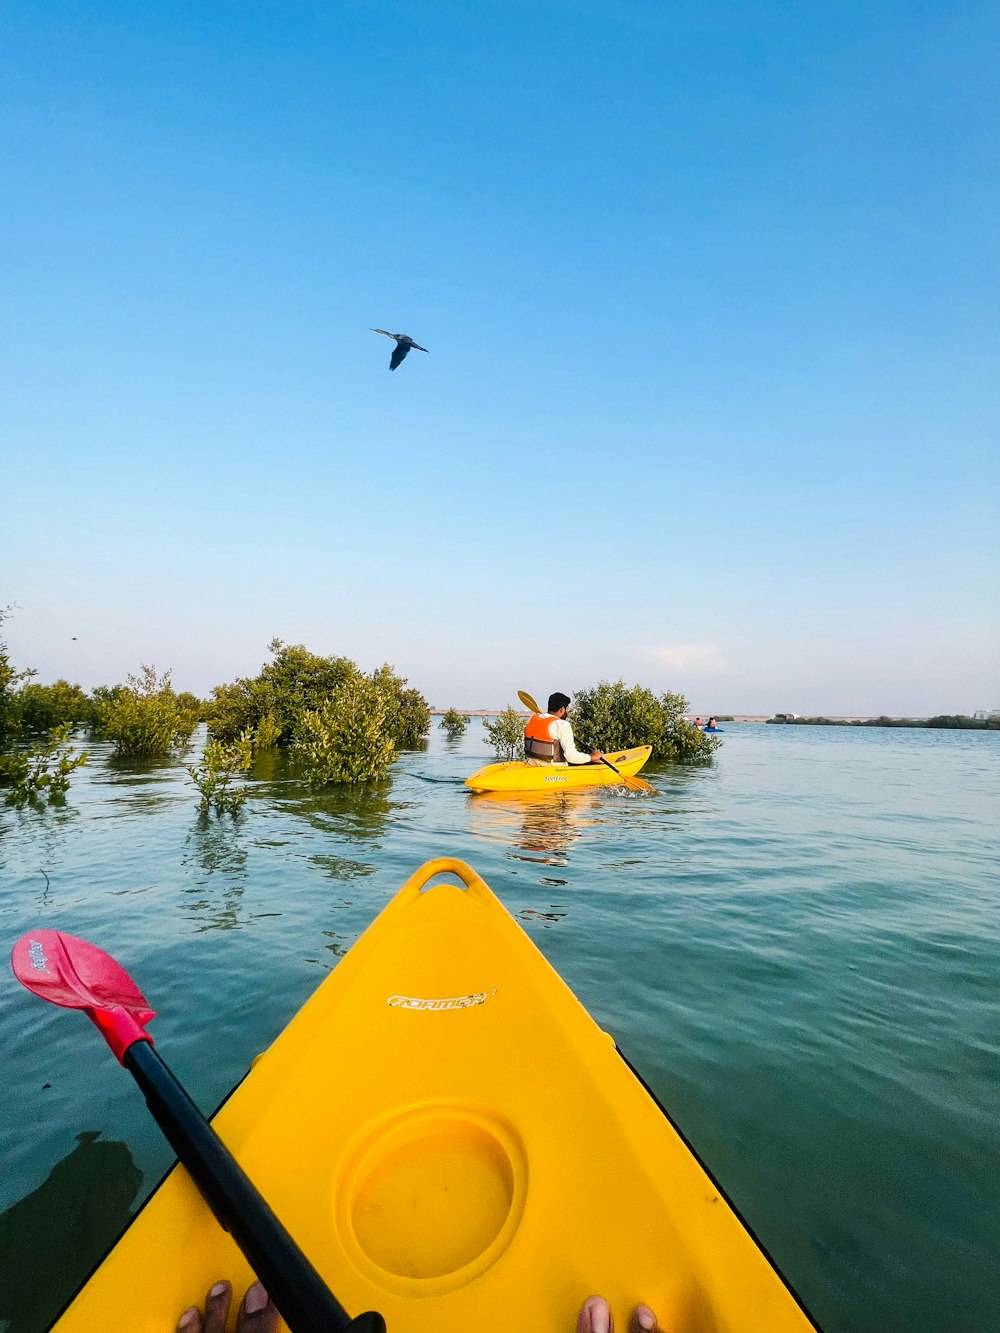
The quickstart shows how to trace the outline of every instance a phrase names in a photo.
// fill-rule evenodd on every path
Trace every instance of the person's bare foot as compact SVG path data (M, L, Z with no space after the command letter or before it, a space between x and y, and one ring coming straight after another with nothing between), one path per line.
M602 1296L592 1296L585 1301L579 1314L575 1333L614 1333L614 1319L607 1302ZM629 1333L661 1333L656 1315L646 1304L639 1304L632 1312L629 1323Z
M228 1281L220 1281L213 1286L206 1296L204 1314L196 1307L192 1307L183 1313L177 1324L177 1333L224 1333L232 1298L232 1287ZM254 1282L248 1289L241 1304L237 1320L237 1333L277 1333L279 1318L278 1312L260 1282Z

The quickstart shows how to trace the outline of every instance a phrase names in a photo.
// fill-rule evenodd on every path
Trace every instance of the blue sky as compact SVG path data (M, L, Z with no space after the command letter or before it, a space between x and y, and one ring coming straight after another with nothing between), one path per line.
M4 631L15 661L92 687L152 662L196 693L260 668L272 636L375 666L387 659L437 706L487 706L616 677L683 692L698 711L930 714L1000 706L998 390L1000 11L985 3L660 3L484 0L474 3L53 2L0 9L0 293L5 346L0 361L0 603L17 603ZM391 345L370 326L405 331L429 349L388 373Z

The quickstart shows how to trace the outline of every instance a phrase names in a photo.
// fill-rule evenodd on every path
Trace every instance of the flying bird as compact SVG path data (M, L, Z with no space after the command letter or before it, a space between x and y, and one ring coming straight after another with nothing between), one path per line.
M394 371L401 363L412 348L426 352L429 350L417 344L409 335L391 332L381 329L373 329L371 330L395 340L396 346L392 353L390 363L390 370Z

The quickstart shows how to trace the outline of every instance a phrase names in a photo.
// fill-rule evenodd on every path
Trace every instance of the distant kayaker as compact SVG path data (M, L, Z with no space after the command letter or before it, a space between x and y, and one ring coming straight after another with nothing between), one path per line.
M198 1307L192 1307L182 1315L177 1326L178 1333L224 1333L233 1290L228 1281L217 1282L206 1297L204 1316ZM260 1283L256 1281L248 1290L240 1307L237 1320L237 1333L277 1333L280 1321L278 1312ZM609 1333L615 1324L608 1302L601 1296L592 1296L584 1302L578 1314L576 1333ZM656 1316L649 1306L639 1303L632 1312L627 1333L658 1333L659 1327Z
M694 721L694 726L700 729L704 726L701 719L699 715Z
M588 754L579 750L575 742L572 727L567 718L571 701L569 696L557 691L549 696L546 713L533 713L526 726L524 733L524 751L526 760L530 763L540 765L556 763L584 764L601 762L603 751L595 750Z
M717 721L715 717L710 717L705 725L705 729L716 729L717 725Z

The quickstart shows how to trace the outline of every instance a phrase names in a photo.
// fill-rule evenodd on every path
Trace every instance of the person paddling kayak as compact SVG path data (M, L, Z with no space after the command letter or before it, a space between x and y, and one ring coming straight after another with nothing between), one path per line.
M557 692L549 695L546 713L533 713L524 730L524 747L525 759L531 764L540 765L557 763L582 764L601 762L603 751L595 750L588 754L579 750L576 745L572 727L567 718L571 699L563 693Z

